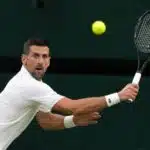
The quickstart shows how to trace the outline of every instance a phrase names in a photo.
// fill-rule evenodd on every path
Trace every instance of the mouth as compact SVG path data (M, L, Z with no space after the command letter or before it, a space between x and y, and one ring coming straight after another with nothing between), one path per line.
M33 73L32 72L33 78L34 76L37 80L41 80L41 79L44 75L44 68L40 66L36 67L35 68L35 69Z
M36 69L35 67L36 71L43 71L43 68L41 67L36 67Z

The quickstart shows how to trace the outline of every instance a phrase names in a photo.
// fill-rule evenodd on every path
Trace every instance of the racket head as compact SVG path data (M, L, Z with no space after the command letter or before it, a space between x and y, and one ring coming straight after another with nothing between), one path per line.
M150 10L147 11L139 18L135 27L134 36L134 42L137 49L139 51L143 53L145 53L150 54Z

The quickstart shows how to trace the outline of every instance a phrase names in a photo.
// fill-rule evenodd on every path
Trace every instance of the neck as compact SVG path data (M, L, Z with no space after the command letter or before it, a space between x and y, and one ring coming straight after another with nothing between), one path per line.
M33 72L29 71L29 70L26 65L23 64L23 66L30 75L35 79L39 81L42 81L42 78L37 78L35 74Z

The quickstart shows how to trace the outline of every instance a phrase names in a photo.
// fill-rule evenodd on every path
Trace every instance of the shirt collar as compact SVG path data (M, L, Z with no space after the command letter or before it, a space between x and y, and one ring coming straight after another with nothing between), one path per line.
M29 71L28 71L24 65L23 64L20 71L24 74L26 74L30 75Z
M20 71L25 75L28 75L33 78L35 79L26 68L23 64ZM40 82L43 82L41 79ZM38 79L37 81L39 81Z

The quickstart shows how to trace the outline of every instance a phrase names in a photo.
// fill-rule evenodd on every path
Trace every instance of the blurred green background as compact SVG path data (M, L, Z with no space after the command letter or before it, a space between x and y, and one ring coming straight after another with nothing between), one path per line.
M4 56L10 55L13 56L19 56L22 46L23 42L29 37L34 35L38 35L46 38L50 41L53 57L77 57L84 58L93 57L130 58L135 58L135 54L133 40L134 27L137 19L143 12L149 8L149 0L128 0L124 1L114 0L113 1L107 0L103 1L95 0L90 1L82 0L67 0L61 1L45 0L45 9L39 9L33 8L32 0L28 0L24 1L18 0L12 1L6 0L1 2L0 9L1 25L0 32L1 34L0 39L6 42L1 42L1 50L0 54ZM91 23L96 20L102 20L106 23L107 27L107 32L102 36L94 36L91 32Z
M149 92L147 89L149 86L150 78L146 78L142 80L140 93L138 97L136 102L131 104L127 103L123 103L105 110L101 113L102 117L97 125L87 127L73 128L68 130L60 131L45 131L40 128L35 119L21 136L13 142L9 149L12 150L20 149L24 150L29 149L35 149L39 150L43 149L46 150L53 149L57 150L61 149L70 150L80 150L84 149L89 150L97 149L104 150L108 150L112 149L119 150L138 150L141 148L145 150L150 150L149 141L150 128L149 130L150 123L149 118L150 113L149 108L150 104L149 99ZM115 76L116 77L109 76L105 76L89 75L85 76L79 75L63 75L47 75L44 80L51 85L51 87L58 91L60 93L73 98L81 98L95 95L96 96L102 95L113 92L117 89L122 87L131 80L129 77L125 77ZM2 85L5 85L6 81L13 75L8 74L4 74L0 76L3 82Z
M137 19L145 10L149 9L150 4L150 0L130 0L122 1L116 0L112 1L108 0L103 1L97 0L88 1L86 0L66 0L62 1L52 0L45 0L45 8L34 8L31 0L27 0L23 1L19 0L12 1L6 0L1 2L0 9L1 26L0 31L1 50L0 54L5 60L6 56L19 58L22 51L23 42L28 39L28 37L37 35L38 36L46 38L50 41L51 45L52 56L55 58L84 58L104 58L117 59L122 58L127 60L130 59L136 59L136 52L134 48L133 37L134 29ZM61 131L48 131L44 132L38 125L34 119L31 124L25 132L10 146L9 150L50 150L48 149L57 150L95 150L150 150L149 139L150 130L149 128L150 122L149 120L150 116L149 105L150 107L149 96L149 86L150 78L146 77L141 81L140 93L135 103L131 104L123 103L111 108L107 109L102 113L102 117L97 125L81 128L77 128ZM132 77L130 76L102 76L101 74L93 75L86 74L82 75L76 74L49 74L46 75L45 80L48 84L58 92L69 97L75 98L104 95L115 91L121 88L126 84L131 81ZM107 26L107 32L102 36L96 36L91 33L91 23L96 20L103 20ZM0 74L1 91L13 74L11 71L11 63L10 65L10 71ZM123 70L127 68L119 68Z

